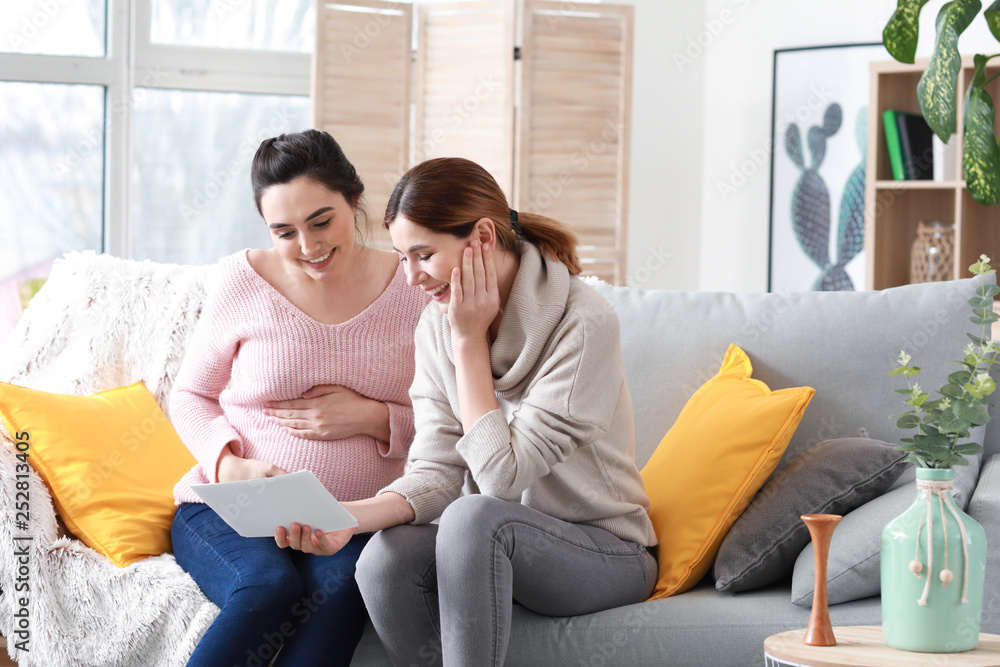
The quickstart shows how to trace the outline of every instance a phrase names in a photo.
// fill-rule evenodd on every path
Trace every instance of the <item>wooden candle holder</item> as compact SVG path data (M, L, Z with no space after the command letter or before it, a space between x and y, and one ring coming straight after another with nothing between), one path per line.
M814 549L815 570L814 589L810 619L803 641L806 645L817 646L836 646L836 641L829 615L827 592L827 564L830 542L836 525L841 521L842 516L831 514L807 514L800 517L806 524L809 530Z

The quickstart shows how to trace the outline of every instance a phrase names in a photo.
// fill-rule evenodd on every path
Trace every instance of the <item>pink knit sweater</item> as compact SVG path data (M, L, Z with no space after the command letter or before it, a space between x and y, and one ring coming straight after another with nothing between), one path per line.
M237 456L267 461L289 472L310 469L336 498L345 502L369 497L402 474L409 446L414 435L413 414L408 390L414 375L414 329L429 298L406 284L404 271L399 268L387 288L367 309L344 323L327 325L310 318L279 293L250 266L245 250L221 260L218 282L207 301L170 398L170 416L175 428L198 462L174 487L175 502L203 502L190 488L192 484L215 482L219 455L228 442ZM389 405L391 440L387 444L365 434L335 441L308 440L293 436L267 418L263 411L269 402L299 398L310 386L337 384Z

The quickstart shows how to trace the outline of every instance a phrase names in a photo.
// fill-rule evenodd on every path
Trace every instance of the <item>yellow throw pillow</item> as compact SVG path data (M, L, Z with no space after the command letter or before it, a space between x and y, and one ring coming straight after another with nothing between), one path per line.
M694 393L641 472L651 506L650 515L659 543L659 576L651 600L681 593L696 585L708 571L727 532L777 465L794 433L815 390L807 386L772 391L763 383L751 378L752 367L745 351L731 344L718 373Z
M175 508L171 489L196 462L146 387L140 382L88 396L54 394L0 382L0 417L12 436L19 442L18 449L47 484L58 513L72 533L121 568L146 557L170 551L170 528Z

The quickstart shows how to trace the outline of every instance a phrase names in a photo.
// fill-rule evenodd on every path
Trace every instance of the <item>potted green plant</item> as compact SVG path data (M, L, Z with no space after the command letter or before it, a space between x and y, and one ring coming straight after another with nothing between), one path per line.
M942 6L936 20L936 40L930 61L918 84L917 93L923 116L937 136L946 143L956 131L956 83L962 60L958 48L958 39L981 12L995 38L1000 42L1000 0L996 0L984 11L980 0L951 0ZM994 133L994 105L986 86L1000 74L987 78L986 67L988 62L999 55L976 54L974 58L975 72L965 95L963 125L964 144L962 164L969 194L982 205L994 205L1000 202L1000 148ZM883 31L883 42L890 54L900 62L913 63L918 41L919 15L927 0L898 0L897 8Z
M908 410L895 416L899 429L917 429L913 437L901 438L902 448L917 467L917 498L913 505L886 525L883 531L881 563L883 631L886 643L898 649L926 652L954 652L970 650L978 644L985 572L985 533L981 526L954 504L951 492L955 466L969 465L966 456L981 454L982 445L967 441L973 428L985 425L990 419L988 408L996 386L989 373L1000 352L990 337L990 325L1000 318L993 312L993 297L1000 293L1000 287L986 282L985 276L995 274L984 254L969 270L980 279L976 294L969 301L973 315L970 320L981 327L980 335L973 335L958 363L961 369L951 374L935 399L912 380L922 371L909 363L912 357L903 350L891 375L906 377L908 387L894 390L905 395Z

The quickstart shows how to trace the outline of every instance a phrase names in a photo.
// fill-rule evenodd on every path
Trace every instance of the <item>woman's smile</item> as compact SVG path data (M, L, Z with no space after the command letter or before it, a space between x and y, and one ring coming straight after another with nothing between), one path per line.
M441 301L447 298L450 294L450 283L444 283L433 289L425 289L425 291L434 301Z
M310 268L316 270L320 270L329 266L332 261L336 248L333 248L324 255L315 259L303 259L302 261Z

